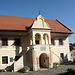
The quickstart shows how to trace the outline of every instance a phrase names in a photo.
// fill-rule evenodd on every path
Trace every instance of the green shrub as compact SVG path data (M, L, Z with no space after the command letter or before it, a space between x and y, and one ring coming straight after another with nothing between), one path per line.
M58 61L57 63L56 61L56 65L59 65Z
M21 69L21 73L22 71L23 73L28 70L29 72L30 68L29 66L25 66Z

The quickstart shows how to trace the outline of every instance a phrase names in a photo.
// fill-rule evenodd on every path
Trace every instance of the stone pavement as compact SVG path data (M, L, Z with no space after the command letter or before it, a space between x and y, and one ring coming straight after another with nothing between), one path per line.
M50 69L46 70L38 71L31 71L27 73L23 73L15 72L2 72L4 73L0 72L0 75L55 75L59 73L63 73L66 72L67 69L70 68L75 70L75 65L62 65L57 68Z

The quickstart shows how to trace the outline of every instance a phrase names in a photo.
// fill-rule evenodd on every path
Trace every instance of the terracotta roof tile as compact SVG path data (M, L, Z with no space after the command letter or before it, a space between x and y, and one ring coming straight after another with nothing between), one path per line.
M57 20L52 20L46 19L46 23L47 21L48 23L52 29L53 32L65 32L72 33L72 31L60 22Z
M36 18L20 17L12 16L6 16L0 15L0 30L26 30L26 28L31 26L36 19ZM62 23L57 20L44 19L46 20L46 23L47 21L49 25L52 30L52 32L65 32L72 33L72 31L68 28L62 24Z

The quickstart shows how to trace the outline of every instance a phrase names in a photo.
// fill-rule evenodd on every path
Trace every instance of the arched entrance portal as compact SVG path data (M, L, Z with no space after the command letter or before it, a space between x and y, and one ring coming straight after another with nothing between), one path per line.
M39 62L40 68L49 68L49 58L46 53L42 53L39 58Z

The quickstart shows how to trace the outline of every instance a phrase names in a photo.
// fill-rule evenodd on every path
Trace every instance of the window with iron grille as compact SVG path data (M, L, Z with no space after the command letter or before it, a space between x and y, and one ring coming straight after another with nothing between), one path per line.
M8 64L8 56L2 56L2 64Z

